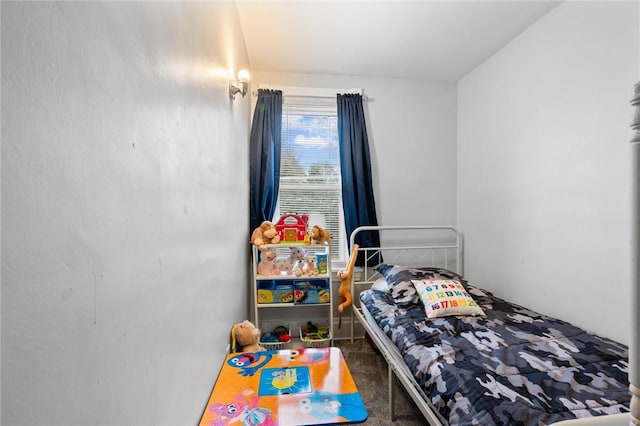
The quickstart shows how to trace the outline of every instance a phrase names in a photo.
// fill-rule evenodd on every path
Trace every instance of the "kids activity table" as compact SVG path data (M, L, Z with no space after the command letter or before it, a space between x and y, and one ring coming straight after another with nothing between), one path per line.
M247 425L287 425L291 426L363 423L367 418L367 412L340 349L335 347L321 348L308 348L250 353L234 353L227 355L200 421L200 426Z

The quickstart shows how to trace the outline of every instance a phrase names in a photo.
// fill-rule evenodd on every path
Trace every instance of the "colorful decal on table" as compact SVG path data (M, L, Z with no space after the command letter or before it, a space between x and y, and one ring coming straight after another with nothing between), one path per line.
M302 348L298 350L287 350L228 354L223 365L199 425L204 426L227 426L318 425L364 422L368 415L339 348Z
M324 392L315 392L299 401L299 411L304 414L308 414L317 419L324 420L340 417L348 419L353 419L366 418L367 414L360 397L358 393L342 394L336 394Z
M260 381L258 395L262 396L291 394L310 393L312 389L310 381L309 368L303 366L301 367L266 368L261 371Z
M240 368L239 374L246 376L253 376L255 372L265 365L271 360L272 354L271 352L257 352L255 353L243 353L230 357L227 362L229 366L233 367Z
M253 391L247 391L242 395L236 396L235 400L226 404L218 403L212 404L208 409L216 416L211 421L211 426L223 426L240 422L244 426L273 426L277 424L273 421L270 410L258 406L259 398L256 396L251 396Z
M313 364L329 360L330 352L325 348L317 348L309 349L301 348L296 351L292 351L299 362L303 364Z

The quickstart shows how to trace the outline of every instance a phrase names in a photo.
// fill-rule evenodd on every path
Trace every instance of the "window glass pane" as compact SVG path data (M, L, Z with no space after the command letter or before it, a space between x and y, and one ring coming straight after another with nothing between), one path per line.
M309 215L309 226L318 225L330 231L332 235L331 252L333 261L338 263L346 259L346 242L342 212L341 186L337 128L336 108L319 105L297 105L286 104L283 108L281 174L278 206L275 221L284 213L292 212Z

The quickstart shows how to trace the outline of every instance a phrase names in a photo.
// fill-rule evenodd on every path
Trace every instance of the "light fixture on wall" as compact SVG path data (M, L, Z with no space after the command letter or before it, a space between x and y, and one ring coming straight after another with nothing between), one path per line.
M250 78L249 72L245 70L239 71L237 76L238 80L237 82L231 79L229 82L229 94L231 99L235 99L236 94L240 93L243 97L247 94L248 90L248 85Z

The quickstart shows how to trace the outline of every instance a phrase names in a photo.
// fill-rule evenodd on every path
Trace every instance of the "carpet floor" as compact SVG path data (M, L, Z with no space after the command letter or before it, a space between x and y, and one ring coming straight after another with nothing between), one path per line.
M427 425L427 421L403 388L397 381L394 385L396 390L395 409L395 420L391 421L389 412L388 395L388 380L387 365L383 357L372 349L370 345L363 339L357 339L352 343L348 340L335 340L333 344L341 349L341 350L368 412L368 419L364 424L370 426L399 425L406 426L422 426Z

